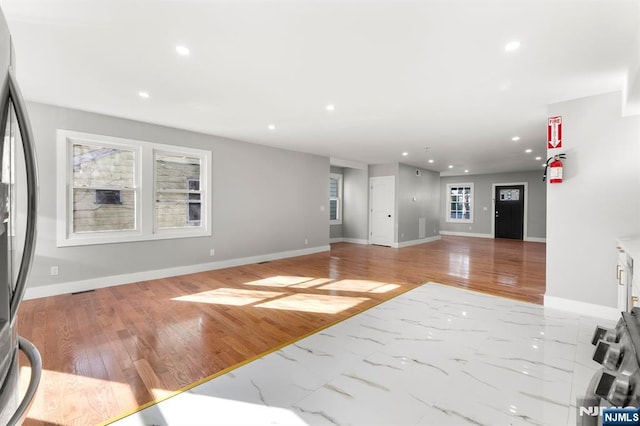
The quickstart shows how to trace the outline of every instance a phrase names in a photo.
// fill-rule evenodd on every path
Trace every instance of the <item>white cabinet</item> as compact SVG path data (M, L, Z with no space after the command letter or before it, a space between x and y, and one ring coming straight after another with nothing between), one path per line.
M634 276L634 259L640 258L640 238L620 238L617 245L618 255L618 259L616 269L616 277L618 289L618 308L622 311L629 311L634 307L640 306L640 287L638 278Z

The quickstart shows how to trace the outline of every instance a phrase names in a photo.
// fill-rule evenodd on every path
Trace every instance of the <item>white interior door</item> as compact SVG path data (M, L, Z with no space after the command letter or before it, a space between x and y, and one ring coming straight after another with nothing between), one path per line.
M370 244L392 246L394 241L395 217L395 176L370 177Z

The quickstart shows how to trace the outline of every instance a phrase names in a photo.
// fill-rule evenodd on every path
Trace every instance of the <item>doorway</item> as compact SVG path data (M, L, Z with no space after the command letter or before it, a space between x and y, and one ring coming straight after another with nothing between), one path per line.
M523 240L525 233L525 216L526 184L501 184L499 185L494 185L494 237L512 239Z
M370 201L371 205L370 212L370 230L369 243L379 245L392 246L394 241L395 219L395 176L370 177Z

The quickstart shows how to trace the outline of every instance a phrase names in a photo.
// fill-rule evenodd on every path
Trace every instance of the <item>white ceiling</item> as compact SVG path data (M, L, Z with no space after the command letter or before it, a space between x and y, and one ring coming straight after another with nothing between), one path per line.
M26 99L165 125L368 164L401 162L449 174L478 173L542 169L533 157L546 155L547 104L623 89L628 73L638 63L640 0L425 0L421 1L373 0L0 0L15 41L18 78ZM521 49L507 53L503 46L511 40L520 40ZM186 57L176 54L175 46L186 45L192 53ZM138 97L139 90L151 93L148 99ZM581 123L564 123L565 132ZM326 111L326 104L335 104L335 111Z

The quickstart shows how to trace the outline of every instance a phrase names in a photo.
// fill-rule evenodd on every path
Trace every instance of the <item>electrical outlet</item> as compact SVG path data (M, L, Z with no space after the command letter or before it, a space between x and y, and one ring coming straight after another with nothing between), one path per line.
M213 256L211 257L215 256L215 249L210 249L210 256Z
M53 276L57 276L59 273L59 267L57 266L52 266L50 269L50 275Z

